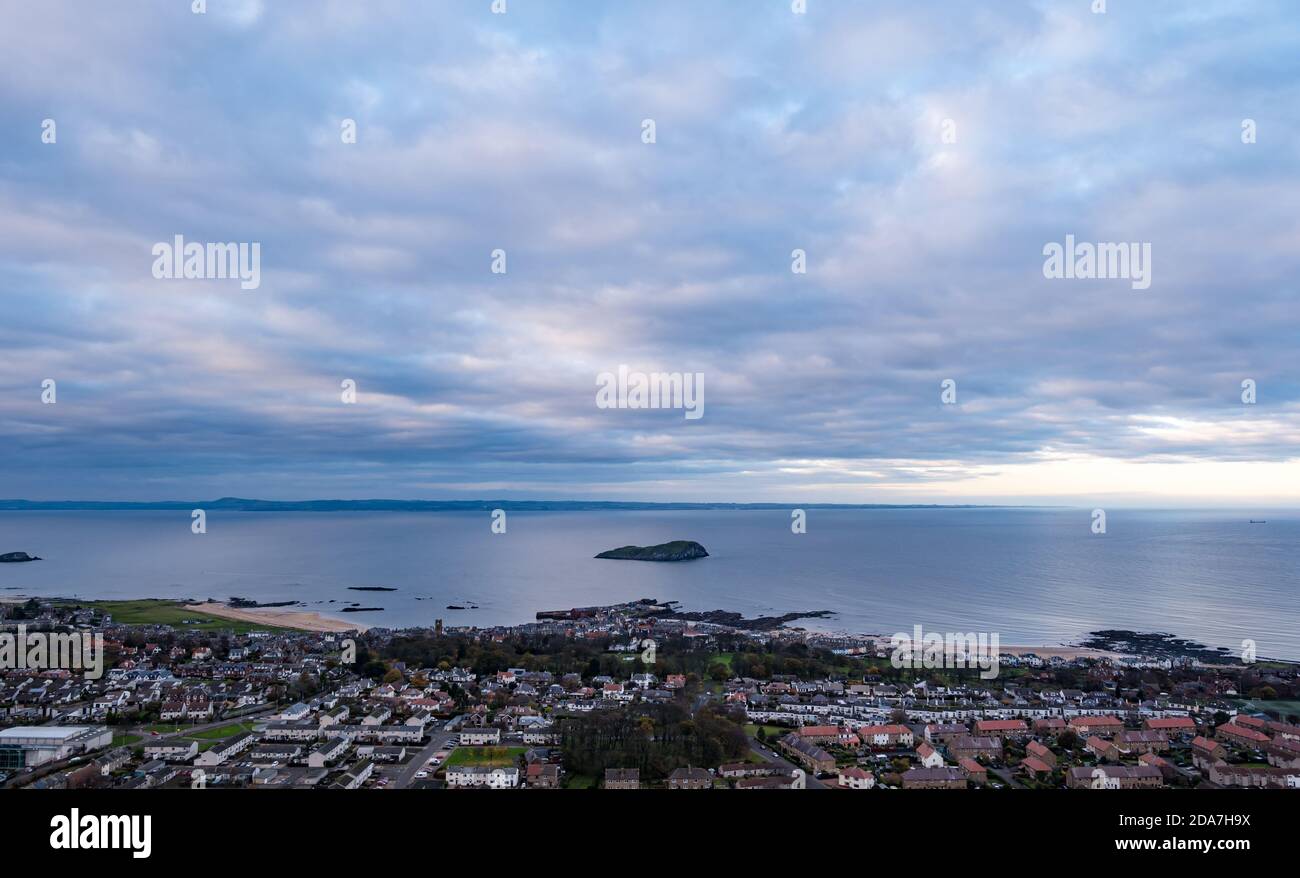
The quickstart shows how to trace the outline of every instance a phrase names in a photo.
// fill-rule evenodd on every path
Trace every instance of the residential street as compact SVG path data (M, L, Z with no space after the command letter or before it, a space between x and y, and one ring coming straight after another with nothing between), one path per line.
M415 774L419 771L425 769L427 762L436 752L444 747L457 733L442 730L443 726L439 725L437 730L431 735L430 742L424 747L404 765L377 767L380 772L393 779L392 787L400 789L409 787L415 780Z
M766 760L790 769L794 769L799 767L763 744L751 737L750 742L751 750ZM810 773L805 772L807 789L829 789L828 785Z

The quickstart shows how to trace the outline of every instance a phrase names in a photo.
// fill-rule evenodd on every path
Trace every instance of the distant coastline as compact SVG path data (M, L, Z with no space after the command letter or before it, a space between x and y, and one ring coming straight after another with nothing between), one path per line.
M513 511L730 510L786 510L794 508L825 510L904 509L1058 509L1067 507L1052 505L938 504L844 504L793 502L788 503L668 502L558 500L400 500L389 499L335 500L328 499L287 501L226 497L213 500L170 501L97 501L91 500L35 501L20 499L0 499L0 511L74 511L189 510L193 509L262 512L399 511L487 511L498 509Z

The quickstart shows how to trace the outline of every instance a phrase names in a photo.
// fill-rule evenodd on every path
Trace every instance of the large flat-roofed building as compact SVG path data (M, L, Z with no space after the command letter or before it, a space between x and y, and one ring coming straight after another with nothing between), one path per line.
M11 770L36 767L47 762L68 758L79 753L108 746L112 741L112 732L107 726L27 726L0 730L0 770Z

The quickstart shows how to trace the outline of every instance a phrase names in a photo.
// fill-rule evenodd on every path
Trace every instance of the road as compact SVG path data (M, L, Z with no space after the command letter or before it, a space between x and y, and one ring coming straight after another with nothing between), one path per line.
M1006 767L988 769L989 774L993 775L1006 784L1009 788L1016 789L1025 789L1024 785L1017 780L1011 770Z
M404 765L392 766L386 766L381 770L384 775L393 779L390 787L401 789L409 787L415 779L415 774L421 770L425 770L428 760L439 750L447 746L449 741L458 733L443 730L445 726L438 724L431 736L430 742L426 745Z
M751 737L749 742L751 751L762 757L764 760L775 763L789 769L801 768ZM827 784L810 773L806 772L806 788L811 789L830 789Z
M269 707L227 717L209 722L192 725L180 723L178 732L159 733L156 737L147 726L137 726L125 728L125 733L139 735L144 739L140 744L155 743L161 740L181 736L188 736L198 732L233 724L254 721L265 721L280 708ZM151 725L174 725L170 723L156 723ZM115 730L115 735L123 732Z

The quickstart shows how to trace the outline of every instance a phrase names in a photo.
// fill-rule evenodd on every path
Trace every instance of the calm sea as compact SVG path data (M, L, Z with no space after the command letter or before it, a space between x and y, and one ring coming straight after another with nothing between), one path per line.
M538 610L619 602L644 597L679 600L685 609L729 609L750 615L830 608L838 616L810 624L824 629L888 633L921 624L926 630L999 632L1003 644L1062 644L1102 627L1166 632L1239 651L1242 639L1255 639L1260 656L1300 659L1300 512L1268 513L1266 524L1251 525L1243 512L1109 510L1107 535L1092 535L1089 510L809 510L807 534L792 535L788 511L511 512L506 534L491 534L489 513L208 513L207 534L192 535L188 512L0 512L0 551L28 551L46 559L37 563L0 565L0 596L22 594L92 598L251 598L262 602L296 600L327 614L353 601L385 610L345 617L375 625L506 624L530 621ZM654 544L674 539L697 539L712 557L674 564L595 560L596 552L628 544ZM397 592L348 592L348 586L393 586ZM477 610L447 610L447 604L472 604Z

